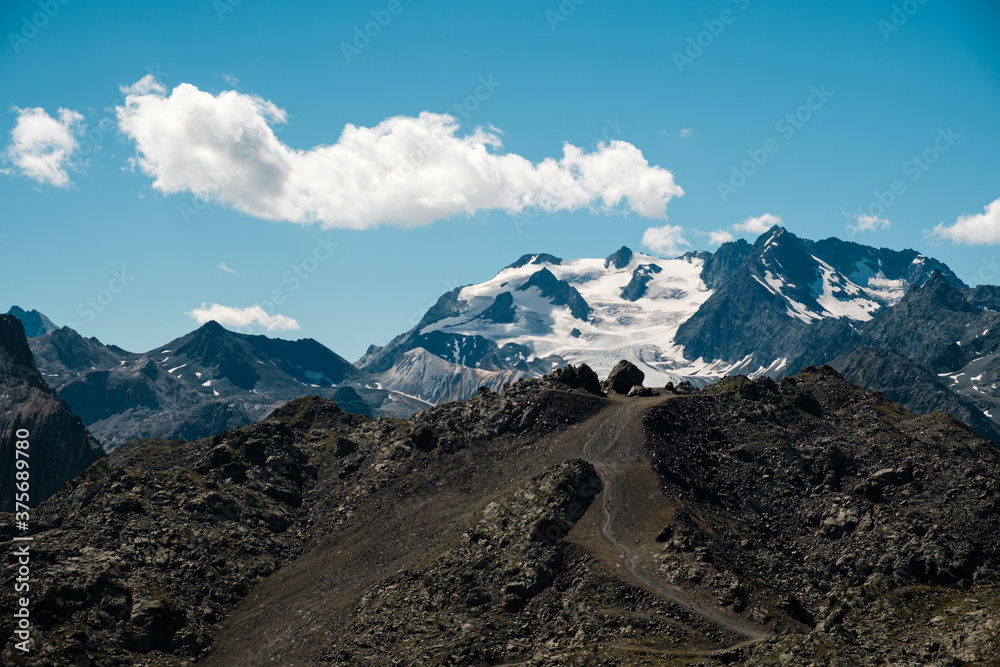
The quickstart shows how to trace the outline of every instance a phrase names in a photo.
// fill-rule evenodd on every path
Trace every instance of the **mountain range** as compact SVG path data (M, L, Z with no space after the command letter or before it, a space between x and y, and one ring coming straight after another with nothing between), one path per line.
M347 361L312 339L291 341L231 332L212 320L192 332L145 353L134 353L81 336L70 328L58 328L29 339L30 347L46 380L85 422L108 451L133 438L195 439L254 422L284 403L307 394L326 396L354 413L405 416L429 404L378 387Z
M752 244L742 240L723 244L715 253L691 252L674 259L657 258L621 248L604 259L564 259L547 254L528 254L500 270L491 280L455 289L441 296L416 325L383 346L372 346L354 365L313 339L291 341L232 332L214 322L147 352L137 354L59 326L37 311L13 307L9 313L21 321L39 372L108 452L133 438L198 439L255 422L286 402L311 393L332 399L348 411L369 416L405 417L428 406L471 397L482 387L498 391L523 378L538 377L568 364L586 364L604 378L621 358L636 364L652 387L687 381L699 387L729 375L784 377L807 365L829 363L860 387L877 390L917 413L945 410L986 438L1000 443L1000 315L1000 288L984 285L969 289L944 263L913 250L882 249L834 239L810 242L776 225Z
M536 376L569 363L584 363L605 377L619 359L627 359L644 371L648 385L688 381L698 387L730 375L785 377L808 365L831 364L860 386L882 391L915 412L944 410L969 424L985 437L1000 443L995 375L1000 366L1000 329L995 322L1000 305L1000 289L992 286L967 287L944 263L913 250L876 248L833 238L819 241L803 240L777 225L751 243L741 240L722 244L714 253L700 251L665 260L622 248L605 258L568 260L546 254L527 254L485 282L457 288L441 296L415 327L382 346L372 346L354 365L379 377L383 386L439 403L441 399L470 397L476 382L494 388L522 377ZM874 350L879 364L857 364ZM917 386L899 380L921 378Z

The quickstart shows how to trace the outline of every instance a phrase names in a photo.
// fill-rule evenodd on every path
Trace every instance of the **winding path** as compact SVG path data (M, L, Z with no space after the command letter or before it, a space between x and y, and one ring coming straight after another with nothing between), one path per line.
M600 505L599 532L622 561L624 573L632 582L696 615L747 639L726 648L700 653L704 655L724 652L765 640L773 636L767 629L722 607L706 604L690 592L660 580L652 572L652 557L656 549L654 537L662 527L643 526L644 516L656 515L657 505L664 506L667 501L659 487L659 480L648 459L642 455L646 442L642 421L644 411L670 398L642 399L620 399L614 398L606 409L581 426L589 435L582 444L582 456L595 467L604 484ZM662 651L666 653L687 654L694 652L680 651ZM638 650L659 651L634 647Z

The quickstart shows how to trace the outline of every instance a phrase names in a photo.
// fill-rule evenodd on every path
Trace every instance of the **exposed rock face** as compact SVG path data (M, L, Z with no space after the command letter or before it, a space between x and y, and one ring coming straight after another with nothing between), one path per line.
M572 388L577 388L585 390L592 394L600 396L603 395L601 384L597 374L584 363L579 366L575 366L569 365L554 372L551 376L566 385Z
M603 386L607 391L625 395L636 385L642 385L645 377L644 373L633 364L626 360L621 360L613 369L603 384Z
M971 399L950 390L940 377L893 350L868 348L863 346L831 362L830 365L852 383L870 390L879 391L898 404L918 414L940 411L950 414L969 426L983 437L1000 445L1000 427L983 412L991 408L991 404L979 405Z
M695 397L669 401L647 413L647 424L653 433L653 457L668 496L677 494L684 509L664 535L671 571L701 568L702 581L726 589L725 602L760 619L782 617L801 624L804 636L779 636L743 654L748 664L770 664L782 653L789 664L922 664L968 651L964 660L983 660L990 635L985 622L965 623L952 634L939 621L929 622L953 601L963 610L955 616L986 614L996 623L1000 534L979 529L977 517L995 516L1000 509L1000 484L990 471L1000 469L1000 452L951 417L940 413L915 417L879 395L852 388L831 368L807 368L799 375L778 382L730 377ZM927 602L906 621L896 618L892 606L915 595ZM727 528L709 516L726 516Z
M516 311L513 305L513 295L509 292L504 292L496 296L493 304L477 317L496 323L512 323L515 321Z
M530 264L535 265L549 264L558 265L562 263L562 259L547 253L541 253L537 254L527 254L523 255L517 260L506 268L519 268Z
M554 305L567 306L574 317L585 322L591 313L590 307L577 290L566 282L559 279L545 267L531 276L532 277L517 289L521 291L534 287L539 289L543 297L549 298Z
M648 284L655 275L663 271L659 266L649 264L636 267L628 284L621 289L622 298L628 301L634 302L643 297L646 293Z
M605 268L613 267L619 269L626 267L632 261L633 255L632 250L625 246L622 246L621 248L607 257L604 264Z
M1000 511L1000 452L948 415L915 416L875 393L858 390L829 368L810 368L786 380L731 378L692 394L626 399L567 390L565 371L422 411L405 420L352 416L322 398L303 398L280 408L260 423L197 442L133 441L96 464L35 511L34 555L45 568L32 590L34 667L74 664L229 667L233 665L504 664L631 664L772 665L991 664L1000 627L1000 535L987 528ZM0 638L0 663L27 665L6 634ZM11 549L9 516L0 522L0 549ZM0 589L0 606L13 608L11 587Z
M103 452L98 443L88 432L82 421L49 387L38 373L21 322L12 315L0 315L0 475L0 511L14 510L15 443L19 429L26 429L29 433L28 467L30 488L30 505L37 505L60 489L64 484L102 456Z

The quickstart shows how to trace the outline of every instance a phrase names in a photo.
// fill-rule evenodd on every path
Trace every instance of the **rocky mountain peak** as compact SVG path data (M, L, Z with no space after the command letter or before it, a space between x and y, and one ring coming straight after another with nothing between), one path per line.
M605 268L613 267L619 269L626 267L632 261L633 255L633 251L625 246L622 247L607 257L604 264Z
M24 379L36 377L40 380L33 356L27 341L24 328L20 320L12 314L0 315L0 358L7 362L2 365L7 366L7 372Z
M591 308L579 292L568 283L558 278L547 268L543 268L531 276L517 291L524 291L531 287L535 287L539 289L544 297L549 298L554 305L567 306L574 317L585 322L590 315Z
M964 294L949 281L939 269L935 269L924 284L912 290L905 299L913 303L921 303L938 308L943 308L955 312L964 312L969 313L976 312L976 308L967 301Z
M534 254L527 254L523 255L516 261L504 268L511 269L520 268L529 264L541 265L545 264L560 265L563 260L553 255L545 253L538 253Z
M48 317L34 309L27 311L15 305L9 309L8 314L15 316L22 322L25 330L25 334L28 338L32 338L40 336L58 329L58 328Z

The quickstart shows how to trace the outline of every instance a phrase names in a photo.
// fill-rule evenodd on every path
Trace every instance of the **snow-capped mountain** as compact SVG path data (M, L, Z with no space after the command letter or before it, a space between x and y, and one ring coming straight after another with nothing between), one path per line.
M909 287L924 282L934 269L941 269L955 285L964 286L945 265L911 250L877 249L832 239L816 242L802 240L777 225L751 245L742 240L722 245L716 253L695 252L671 260L638 253L624 247L604 259L564 259L546 254L525 255L485 282L460 288L444 295L415 327L380 349L373 346L357 364L362 370L384 374L383 385L393 389L402 374L391 370L409 354L420 349L451 363L493 373L541 374L566 363L586 363L603 376L622 358L633 362L646 373L647 385L688 379L701 385L731 372L783 374L819 345L836 350L851 342L855 324L867 321L880 309L898 302ZM434 394L429 386L420 395ZM416 390L411 377L407 389Z
M422 348L452 363L493 372L509 371L526 375L542 374L566 363L586 363L605 376L622 357L639 365L651 379L665 382L680 375L677 369L690 367L678 346L671 344L678 326L692 315L712 293L700 278L705 259L693 254L676 259L663 259L622 249L605 259L566 260L545 254L525 255L486 282L461 288L444 296L413 330L383 349L372 349L357 365L366 371L388 371L406 352Z
M701 308L679 327L675 341L684 347L687 358L722 361L726 372L778 374L797 371L802 365L826 360L857 345L856 337L859 325L870 320L882 308L897 304L910 287L922 284L937 269L952 286L966 287L945 264L912 250L879 249L836 239L813 241L801 239L780 227L773 227L752 245L741 240L724 246L707 260L707 271L712 271L714 292Z

